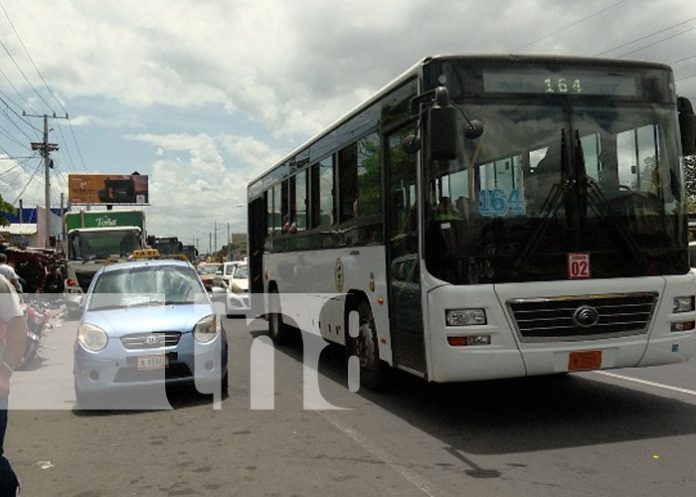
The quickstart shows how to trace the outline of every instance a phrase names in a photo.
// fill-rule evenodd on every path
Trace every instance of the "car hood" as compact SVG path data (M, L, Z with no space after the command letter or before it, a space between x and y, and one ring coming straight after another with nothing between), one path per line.
M194 327L202 318L215 313L214 309L208 304L198 304L194 305L158 305L138 307L88 311L82 316L82 322L92 324L102 328L110 337L117 337L133 333L161 331L178 331L183 333L192 331Z

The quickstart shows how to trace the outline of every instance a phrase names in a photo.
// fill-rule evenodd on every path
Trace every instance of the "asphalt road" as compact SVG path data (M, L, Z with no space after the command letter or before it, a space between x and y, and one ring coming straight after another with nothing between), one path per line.
M45 337L42 358L30 371L18 372L13 380L12 406L6 452L23 481L25 496L107 497L142 496L464 496L693 496L696 485L696 363L648 369L450 385L429 385L414 377L396 372L393 386L387 393L349 392L341 349L330 347L323 352L318 375L323 400L343 409L321 410L304 408L318 401L303 384L303 374L312 379L312 368L302 369L302 342L273 351L263 345L262 325L224 320L231 346L230 394L216 409L209 398L179 391L172 401L173 409L148 411L79 412L73 409L70 351L75 330L75 323L66 323ZM252 384L250 373L250 351L254 342L255 365ZM318 346L316 340L306 336L305 350Z

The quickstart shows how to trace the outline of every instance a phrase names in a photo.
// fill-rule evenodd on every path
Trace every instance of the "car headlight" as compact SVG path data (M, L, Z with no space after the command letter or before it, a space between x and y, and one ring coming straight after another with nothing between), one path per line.
M446 326L460 326L483 325L487 324L486 314L484 309L478 309L475 308L471 309L450 309L446 310Z
M194 337L198 342L207 343L211 341L216 337L220 330L220 323L214 313L200 320L195 326L193 331Z
M690 312L694 310L695 302L694 296L685 296L681 297L675 297L673 305L673 312L676 313L686 312Z
M108 342L108 337L105 331L97 326L87 323L79 325L77 338L82 347L91 352L98 352L104 349Z

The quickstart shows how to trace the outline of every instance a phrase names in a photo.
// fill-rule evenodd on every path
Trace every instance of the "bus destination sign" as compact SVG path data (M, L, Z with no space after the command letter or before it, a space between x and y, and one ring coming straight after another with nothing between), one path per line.
M624 97L637 97L639 93L639 76L626 73L591 71L581 71L569 69L565 71L554 71L539 69L534 70L504 71L490 70L483 72L484 91L490 93L545 94L568 95L598 95Z

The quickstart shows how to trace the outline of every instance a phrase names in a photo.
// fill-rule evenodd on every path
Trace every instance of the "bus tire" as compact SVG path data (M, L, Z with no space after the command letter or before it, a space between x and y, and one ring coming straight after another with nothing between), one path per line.
M275 288L269 292L269 312L268 316L269 330L269 335L276 346L280 346L288 344L290 340L290 331L287 325L283 322L283 318L280 306L280 299L277 290Z
M377 337L376 328L371 308L368 302L362 300L354 309L359 313L359 332L357 337L351 337L346 325L346 351L347 357L354 355L358 357L360 365L360 385L372 390L382 390L387 384L389 369L389 365L379 358L379 343Z

